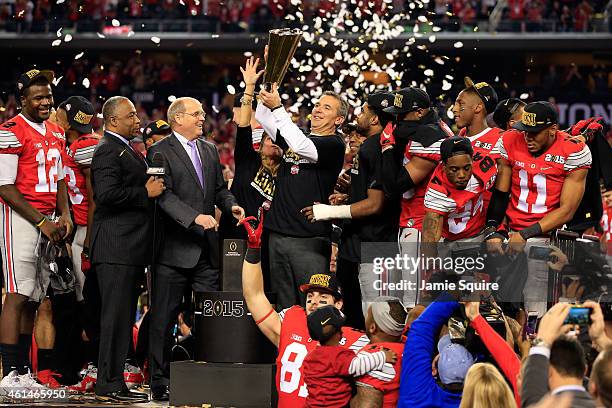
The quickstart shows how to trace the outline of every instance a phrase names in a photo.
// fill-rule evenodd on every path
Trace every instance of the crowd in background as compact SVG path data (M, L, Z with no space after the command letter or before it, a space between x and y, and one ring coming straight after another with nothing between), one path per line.
M41 32L49 21L55 26L69 28L78 22L80 31L100 31L115 18L126 25L135 20L156 20L161 14L166 19L189 19L203 24L190 25L190 31L239 32L244 31L263 32L282 23L286 16L300 11L306 20L317 16L324 17L340 7L343 2L331 0L302 0L299 8L287 0L252 0L244 1L230 0L226 1L212 0L149 0L142 2L119 0L68 0L59 4L48 0L3 0L0 4L0 23L9 31ZM589 1L585 0L562 1L558 0L509 0L503 12L500 31L522 31L585 32L603 29L594 21L603 21L611 5L604 0ZM493 0L437 0L423 3L424 7L415 7L415 2L396 0L385 1L377 0L372 2L352 1L346 5L349 10L369 10L379 13L390 13L409 12L413 22L418 15L432 16L432 20L448 31L471 31L480 23L487 21L497 2ZM134 31L145 31L135 26ZM177 31L176 27L167 30Z

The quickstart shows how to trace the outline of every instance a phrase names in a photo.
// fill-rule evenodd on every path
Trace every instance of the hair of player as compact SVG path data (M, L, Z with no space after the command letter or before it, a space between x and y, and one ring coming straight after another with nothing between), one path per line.
M584 375L586 367L586 361L584 351L579 342L570 339L564 336L562 336L555 340L551 346L550 359L550 364L561 376L582 379Z
M593 367L591 374L591 381L593 381L597 387L597 395L598 397L605 407L612 407L612 345L600 352L600 353Z
M347 117L348 113L349 106L347 101L339 94L333 91L326 91L324 92L323 92L322 96L330 96L336 99L337 99L340 104L340 105L337 111L338 116L345 118Z
M29 85L21 90L21 96L27 97L29 93L29 89L33 86L38 86L51 85L51 84L48 79L44 76L40 76L31 81Z
M389 315L398 323L402 325L406 324L408 314L406 310L399 300L391 300L387 302L389 306L390 310L389 311Z
M119 104L125 101L129 101L129 99L125 97L121 96L114 96L107 99L103 105L102 110L102 114L104 122L109 122L112 117L116 116L116 114Z
M516 407L514 397L510 388L496 367L489 363L476 363L469 368L464 384L460 408L483 407L510 408Z

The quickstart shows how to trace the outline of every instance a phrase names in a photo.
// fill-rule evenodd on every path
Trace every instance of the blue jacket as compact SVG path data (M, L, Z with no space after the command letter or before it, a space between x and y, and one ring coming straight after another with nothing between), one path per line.
M437 300L428 306L418 319L413 322L410 328L403 352L398 408L458 408L461 401L461 394L444 390L437 383L431 372L431 366L436 348L437 335L442 325L446 323L448 319L459 305L456 301L443 301Z

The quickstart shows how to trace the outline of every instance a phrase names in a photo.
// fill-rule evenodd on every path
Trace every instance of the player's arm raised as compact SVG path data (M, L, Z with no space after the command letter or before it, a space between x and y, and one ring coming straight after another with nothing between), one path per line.
M247 304L248 309L259 328L266 337L278 348L281 328L281 320L279 315L274 309L265 295L262 269L261 266L261 236L263 229L263 211L260 211L261 215L257 228L254 228L251 222L256 221L255 217L247 217L240 221L247 231L248 241L248 247L242 271L242 279L243 295Z

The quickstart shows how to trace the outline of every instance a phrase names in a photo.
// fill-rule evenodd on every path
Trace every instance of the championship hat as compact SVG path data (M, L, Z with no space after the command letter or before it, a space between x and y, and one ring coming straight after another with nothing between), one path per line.
M55 77L53 71L49 70L44 70L32 69L22 74L19 78L17 82L17 87L19 92L22 93L25 89L29 87L33 81L41 77L46 78L50 85L52 83Z
M551 103L543 101L536 102L533 102L526 105L523 110L523 114L520 121L516 122L513 126L513 128L521 131L532 132L538 132L548 127L558 123L558 115L556 109Z
M495 109L497 105L498 101L498 97L496 92L492 86L485 82L474 83L470 77L464 77L464 83L467 89L472 89L476 92L483 102L487 113L492 113Z
M462 154L467 154L473 157L473 148L470 141L467 137L456 136L452 136L443 140L440 147L440 150L442 161L445 162L451 157L455 155Z
M81 96L72 96L58 105L58 109L66 110L68 122L71 128L82 134L90 134L93 130L92 120L94 116L95 112L93 105L85 98Z
M311 290L322 290L320 291L331 293L334 297L338 299L342 297L337 280L335 274L323 273L315 274L311 276L308 284L302 284L299 288L301 292L305 293Z
M396 115L411 112L423 108L429 108L431 104L430 98L426 92L419 88L413 87L406 87L408 88L403 88L395 92L393 96L393 102L391 106L383 109L383 112Z

